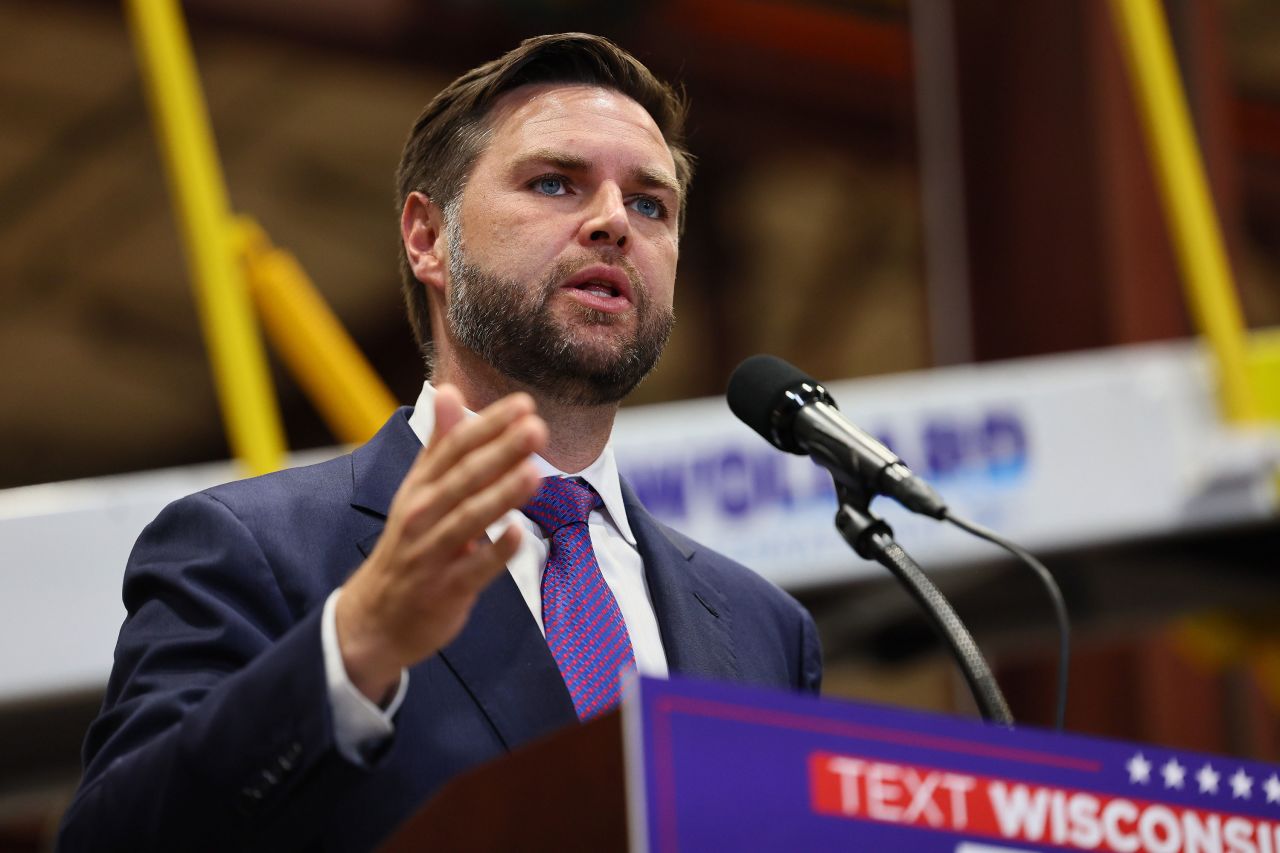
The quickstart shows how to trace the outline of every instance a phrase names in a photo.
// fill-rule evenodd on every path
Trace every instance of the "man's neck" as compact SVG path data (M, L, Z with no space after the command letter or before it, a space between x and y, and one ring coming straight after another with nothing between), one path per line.
M565 405L549 398L540 391L515 382L483 363L463 365L455 361L442 359L436 365L432 380L433 384L449 383L455 385L461 393L468 409L477 412L507 395L519 391L529 393L535 400L538 415L546 422L549 430L549 440L540 455L549 463L565 473L574 474L586 468L598 458L609 439L618 408L617 404L590 406Z

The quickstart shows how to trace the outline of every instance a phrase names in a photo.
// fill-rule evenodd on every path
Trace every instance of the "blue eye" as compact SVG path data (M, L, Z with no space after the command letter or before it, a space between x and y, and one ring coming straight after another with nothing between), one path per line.
M649 197L639 197L632 202L633 209L643 216L653 219L661 219L665 214L665 208L663 204L656 199Z
M567 192L564 180L558 177L550 176L546 176L536 179L534 186L538 192L551 196L562 195Z

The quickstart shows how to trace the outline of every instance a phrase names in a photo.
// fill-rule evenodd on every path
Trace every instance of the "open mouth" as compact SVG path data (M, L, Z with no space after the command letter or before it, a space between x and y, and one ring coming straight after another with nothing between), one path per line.
M588 308L609 313L616 313L626 311L631 307L633 295L629 281L625 272L614 266L598 264L581 270L565 282L563 288L575 299Z
M623 295L620 289L612 283L605 281L596 279L592 279L573 286L573 289L584 292L607 298L617 297Z

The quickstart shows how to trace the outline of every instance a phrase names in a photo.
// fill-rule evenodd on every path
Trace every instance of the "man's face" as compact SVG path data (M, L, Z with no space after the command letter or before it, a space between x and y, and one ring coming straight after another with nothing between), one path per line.
M448 333L455 343L477 354L504 375L568 404L591 405L618 402L650 371L669 337L678 246L676 221L680 200L671 153L651 117L636 102L611 90L587 86L540 85L520 88L500 99L491 116L491 143L476 161L459 202L446 212Z

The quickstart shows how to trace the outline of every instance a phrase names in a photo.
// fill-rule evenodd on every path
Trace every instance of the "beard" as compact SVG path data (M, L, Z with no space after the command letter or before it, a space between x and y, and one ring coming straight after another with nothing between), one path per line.
M561 260L535 285L493 274L467 261L455 216L444 229L449 248L449 270L452 284L447 307L448 326L456 342L481 358L501 374L564 405L589 406L618 403L652 371L674 327L674 312L652 304L647 287L628 260L615 252L601 253L574 261ZM621 327L631 313L604 313L573 302L568 322L554 316L551 305L564 281L582 268L601 262L621 267L630 280L635 322L631 333L599 334L611 327Z

